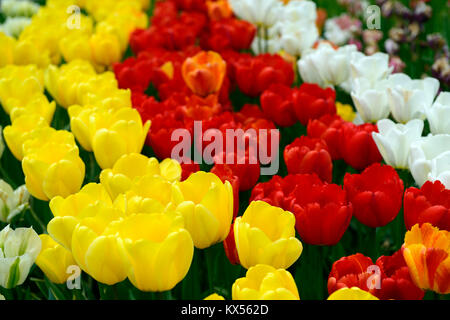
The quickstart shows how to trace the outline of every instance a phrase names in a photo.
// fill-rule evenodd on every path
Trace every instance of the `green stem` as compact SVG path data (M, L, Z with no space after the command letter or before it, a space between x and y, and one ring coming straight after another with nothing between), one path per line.
M377 258L377 252L378 250L376 232L377 234L377 228L373 228L369 227L368 230L368 236L366 244L366 247L368 251L368 256L370 256L374 262Z

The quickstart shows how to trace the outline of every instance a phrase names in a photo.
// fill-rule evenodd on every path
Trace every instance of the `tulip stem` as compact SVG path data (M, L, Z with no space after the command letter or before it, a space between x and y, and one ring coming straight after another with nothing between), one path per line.
M213 293L214 287L214 273L213 273L215 269L215 252L214 247L210 247L203 250L204 254L205 266L207 272L209 293Z
M369 227L368 230L368 234L367 245L366 247L368 251L368 255L373 259L374 262L377 258L377 240L376 236L377 228L373 228Z

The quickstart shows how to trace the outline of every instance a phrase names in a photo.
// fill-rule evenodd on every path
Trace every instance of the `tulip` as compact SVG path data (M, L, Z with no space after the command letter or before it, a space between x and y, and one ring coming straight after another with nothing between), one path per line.
M38 94L22 105L18 106L12 108L10 114L11 121L14 122L18 118L24 115L33 114L39 115L44 118L49 125L50 125L53 119L54 114L56 107L55 101L49 102L44 94Z
M429 223L441 230L445 230L450 231L450 190L446 189L444 185L438 181L433 182L428 181L419 189L412 187L408 188L405 192L404 199L404 217L406 228L409 230L416 224L422 225L424 223Z
M307 136L303 136L295 139L293 143L287 145L284 151L284 158L287 168L289 174L315 173L324 181L331 182L332 176L332 161L326 143L320 139L308 138Z
M131 153L122 156L114 165L111 169L106 169L101 172L100 176L100 180L102 184L108 191L112 199L116 199L119 194L124 193L132 188L133 185L141 178L145 176L151 176L156 175L161 176L171 182L180 181L181 175L181 166L176 160L166 159L159 163L156 158L148 158L143 155L135 153Z
M121 60L122 54L120 42L117 36L111 33L102 31L98 31L89 39L93 60L96 64L104 66L109 66Z
M394 168L388 165L382 166L378 162L366 168L361 174L352 174L346 173L344 180L344 188L347 193L349 201L352 203L354 216L362 223L373 228L384 226L394 220L401 208L404 188L403 183Z
M426 116L430 124L430 129L431 133L436 134L450 134L450 121L448 115L450 111L450 92L441 92L436 100L433 105L429 108L425 109Z
M369 80L365 78L356 78L354 82L351 94L356 109L364 122L375 122L379 120L387 118L390 112L387 95L386 81L378 81L371 85Z
M338 85L343 83L350 77L350 57L353 52L356 52L356 46L352 45L343 46L336 50L330 45L326 43L322 43L315 49L306 51L298 62L298 67L303 81L317 84L324 88L331 85Z
M408 169L408 159L410 151L410 147L413 142L419 140L421 136L424 124L422 120L414 119L405 124L397 124L388 119L384 119L377 122L377 125L379 132L372 132L372 136L377 146L380 153L387 164L399 169Z
M165 291L170 290L185 277L190 267L193 256L194 248L192 239L189 233L183 226L183 219L180 215L160 214L157 213L153 214L137 214L129 217L124 220L113 223L110 228L106 233L117 235L123 244L121 246L126 257L129 261L129 266L127 271L127 275L132 284L142 291Z
M403 254L405 260L410 272L411 277L416 285L421 288L427 290L432 290L441 294L450 294L450 232L439 229L428 223L424 223L420 227L417 223L411 230L406 233Z
M40 68L46 68L51 62L50 55L47 50L41 51L37 44L30 39L23 38L21 37L16 43L13 50L14 59L14 63L20 65L28 65L32 64L36 65Z
M274 267L288 269L300 256L303 248L301 242L295 238L295 218L293 214L280 208L274 207L262 201L252 201L249 206L241 217L236 218L234 225L234 233L236 245L240 263L244 268L248 269L258 264L266 264Z
M261 103L261 107L267 117L273 120L277 125L284 126L288 127L294 125L296 121L295 115L293 107L293 91L288 87L282 84L272 84L269 88L263 92L260 98Z
M240 18L244 20L248 21L256 25L269 26L273 25L277 20L277 18L282 6L281 2L278 0L264 0L260 1L252 0L229 0L230 5L234 13Z
M3 51L1 56L0 57L0 67L3 67L12 64L14 60L14 50L15 44L16 42L14 38L7 35L3 33L0 33L0 47L1 45Z
M71 252L66 249L53 240L50 236L42 233L39 237L40 237L42 244L42 249L36 260L36 264L44 273L49 280L54 283L61 284L65 282L70 275L67 271L70 266L76 265Z
M114 110L103 108L89 108L77 106L73 106L69 108L69 113L73 127L74 133L80 143L87 150L93 150L96 159L99 165L102 169L111 168L120 157L126 154L133 153L139 153L142 148L148 132L151 122L147 120L144 125L137 110L132 108L122 108Z
M204 300L224 300L226 299L222 296L217 294L218 293L214 293L210 295L203 299Z
M218 53L211 51L207 52L203 51L191 58L187 58L183 64L182 69L183 78L189 88L196 94L200 96L205 96L216 93L219 91L223 83L226 71L226 63Z
M336 111L337 113L344 121L353 122L356 116L356 114L351 105L347 104L343 104L339 102L336 102Z
M324 140L327 144L330 154L333 160L337 160L342 158L340 142L340 137L342 133L341 127L345 123L340 116L336 115L326 114L318 119L310 121L307 126L307 135L312 138L320 138Z
M296 228L302 240L308 244L317 245L333 245L339 242L349 225L352 215L352 205L347 200L346 192L340 186L333 184L327 184L322 182L313 175L305 175L298 176L296 184L289 196L291 200L291 210L294 214L296 219Z
M4 181L0 179L0 221L6 223L10 223L13 218L20 213L27 207L29 198L29 194L25 186L23 185L19 187L14 191L11 186Z
M410 149L410 153L408 162L411 173L417 185L420 187L428 180L434 181L437 180L441 181L447 188L450 188L450 134L441 134L439 135L430 135L422 138L412 143Z
M357 170L361 170L374 163L381 162L382 158L380 153L372 137L372 132L377 132L377 126L369 123L359 125L355 125L352 123L344 123L341 128L340 140L339 143L340 151L346 163L350 165Z
M118 220L123 217L123 213L119 210L108 207L98 207L95 211L95 215L83 219L77 224L73 230L71 246L73 257L82 270L87 273L97 281L109 285L113 285L126 279L129 266L128 261L124 258L123 245L116 233L108 232L108 227L113 221Z
M329 88L325 89L320 88L318 85L305 83L300 86L300 88L294 92L293 100L295 113L298 119L303 125L307 125L310 120L317 119L326 114L330 114L332 115L336 113L335 100L336 95L335 91Z
M393 70L393 67L389 66L389 55L385 53L377 52L371 55L367 55L367 56L360 52L354 52L351 57L350 70L351 68L351 76L353 80L363 79L366 80L370 87L373 87L378 82L385 79L390 75Z
M229 18L233 15L230 5L228 1L229 0L221 0L217 1L207 0L206 4L208 11L208 15L211 20L219 20Z
M271 266L259 264L249 269L244 278L240 278L235 281L232 287L232 300L300 300L298 290L295 282L291 274L287 271L283 269L277 269Z
M41 250L41 241L39 237L33 229L34 228L18 228L14 230L7 225L0 233L0 285L8 290L24 283L28 275L30 270Z
M439 81L429 77L422 80L411 80L407 75L400 73L389 76L387 80L388 92L388 100L393 117L398 122L405 123L412 119L425 119L425 110L429 109L431 106L439 88Z
M22 162L22 166L25 176L25 183L31 195L41 200L47 201L58 195L65 197L76 192L80 189L84 179L85 171L85 167L84 163L79 156L79 151L77 147L71 144L50 141L45 144L45 140L37 138L35 141L29 141L24 145L25 155ZM26 148L28 143L28 151Z
M368 292L360 289L357 287L354 287L350 288L342 288L334 292L329 296L327 300L379 300L379 299Z
M90 216L95 216L100 207L112 207L112 202L105 188L100 184L91 183L86 185L78 192L65 198L58 196L54 197L50 202L49 205L54 217L48 224L47 229L53 239L67 249L71 250L72 235L74 229L81 219Z
M289 22L281 21L279 26L281 35L280 41L281 46L287 53L297 57L301 56L307 49L310 49L319 37L319 33L314 21L304 22L306 21ZM313 3L309 1L305 1L305 3Z
M36 129L49 127L45 119L37 115L31 114L29 115L24 115L18 118L13 121L12 125L6 127L3 132L7 146L17 160L22 161L24 156L23 151L23 143L27 140L32 136L32 132Z
M177 206L176 210L182 214L185 220L185 227L191 234L195 247L202 249L206 248L224 240L227 236L229 232L233 216L233 191L231 185L227 180L224 184L215 174L200 171L192 174L189 178L182 182L177 182L174 184L173 197L173 203Z

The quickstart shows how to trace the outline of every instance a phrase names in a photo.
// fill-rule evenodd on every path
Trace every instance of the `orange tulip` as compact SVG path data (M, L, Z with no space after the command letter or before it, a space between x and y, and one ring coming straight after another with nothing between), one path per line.
M231 17L233 13L231 8L228 2L228 0L221 0L215 1L211 0L207 0L206 3L208 11L208 15L211 20L220 20L222 19Z
M429 289L441 294L446 294L450 293L450 232L444 230L440 230L428 223L424 223L421 227L417 224L413 226L411 230L406 233L403 254L409 269L411 277L417 286L423 289Z
M206 52L202 51L193 57L187 58L183 64L182 69L182 73L184 80L189 88L196 94L200 96L206 96L218 92L222 85L226 71L226 63L218 53L211 51Z

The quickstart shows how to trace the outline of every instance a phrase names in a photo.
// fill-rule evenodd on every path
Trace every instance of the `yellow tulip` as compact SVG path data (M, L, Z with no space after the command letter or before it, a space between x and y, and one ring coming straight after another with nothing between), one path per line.
M6 143L12 153L17 160L22 161L23 157L23 145L25 141L29 139L33 131L40 128L44 128L49 126L45 119L38 115L34 114L27 115L23 115L13 120L12 125L5 127L3 132Z
M72 256L71 252L67 250L52 239L49 235L43 234L39 236L42 242L42 248L40 253L36 260L36 264L44 273L49 280L54 283L61 284L65 282L70 275L67 271L69 266L76 265L76 263Z
M122 54L121 46L120 42L118 38L115 34L106 32L96 32L89 40L93 61L97 64L105 66L109 66L121 60Z
M0 80L0 101L6 113L9 114L13 108L19 106L24 105L34 98L38 95L41 95L43 91L43 87L38 78L34 77L28 77L24 79L16 78L4 78Z
M283 269L277 269L271 266L261 264L250 268L247 272L245 277L237 279L232 286L232 300L300 300L298 290L295 282L291 274L287 271Z
M79 155L79 151L77 147L69 144L64 144L49 142L44 144L39 148L32 148L25 156L22 162L22 166L25 176L26 185L31 195L41 200L47 201L58 195L65 197L77 192L80 188L84 179L85 171L85 166Z
M204 300L224 300L226 299L222 296L217 294L218 293L214 293L210 295L203 299Z
M91 61L91 48L89 42L90 35L82 32L71 32L61 39L59 43L59 49L65 61L68 62L73 61L79 59L89 61Z
M123 254L122 244L115 234L105 232L110 224L114 221L120 219L124 214L118 210L113 208L103 207L99 206L96 211L96 215L82 219L73 230L71 247L73 256L78 265L83 270L99 282L111 285L122 281L126 278L128 269L127 262Z
M12 122L21 116L31 114L35 114L40 116L44 118L49 125L51 124L54 114L56 107L55 101L49 102L45 94L38 94L23 104L16 106L11 109L10 116Z
M227 180L224 184L214 173L196 172L184 181L174 184L173 197L174 205L177 205L177 210L184 216L186 229L190 232L196 247L200 249L206 248L224 240L227 236L230 229L233 216L233 193L231 185Z
M112 113L106 112L102 112L97 119L95 125L97 129L91 133L91 138L92 148L97 162L102 169L112 168L117 160L125 154L134 153L140 153L144 144L148 132L150 127L150 120L143 124L140 115L136 109L128 108L122 108Z
M95 70L89 62L84 60L74 60L69 63L64 65L59 68L53 65L47 68L44 75L45 86L49 92L59 105L66 108L72 105L79 103L78 92L79 83L85 82L89 79L96 76Z
M329 296L327 300L379 300L379 299L368 292L360 289L361 288L355 287L351 287L353 288L342 288L334 292Z
M8 36L2 32L0 32L0 46L2 49L2 53L0 56L0 67L1 67L12 64L14 60L14 50L16 43L15 39L11 37Z
M135 183L144 176L148 176L159 175L171 182L180 180L181 176L181 167L177 161L170 159L165 159L160 164L156 158L148 158L143 155L135 153L131 153L122 156L114 165L112 169L106 169L101 172L100 176L100 180L111 196L114 199L120 194L130 190Z
M16 43L14 50L14 64L21 65L28 65L32 64L36 65L40 68L44 68L48 66L51 62L49 52L48 50L40 50L37 45L30 39L19 39ZM24 31L28 29L27 27Z
M54 217L48 224L47 229L52 238L67 249L71 251L72 232L81 219L95 216L100 207L112 207L112 202L107 192L101 184L90 183L86 185L77 193L64 198L60 196L55 197L51 200L49 205Z
M128 277L132 284L142 291L165 291L170 290L186 276L191 264L194 250L192 238L187 230L183 228L183 219L179 214L159 213L152 214L139 214L133 215L121 221L111 223L110 229L107 233L119 238L123 244L124 255L129 262Z
M265 202L261 201L253 201L241 217L236 218L234 226L234 231L236 246L240 262L243 267L247 269L258 264L266 264L274 267L288 269L300 256L303 248L301 243L295 236L295 218L293 214L280 208L272 206Z

